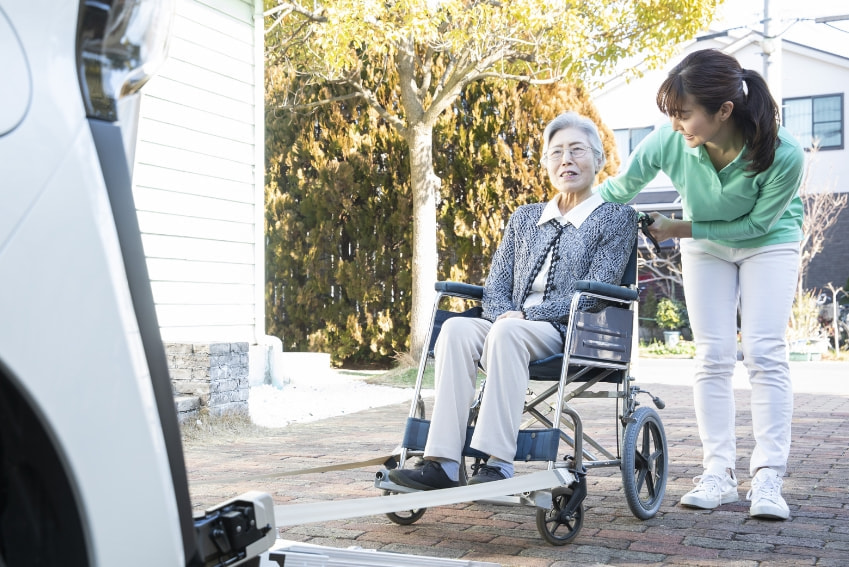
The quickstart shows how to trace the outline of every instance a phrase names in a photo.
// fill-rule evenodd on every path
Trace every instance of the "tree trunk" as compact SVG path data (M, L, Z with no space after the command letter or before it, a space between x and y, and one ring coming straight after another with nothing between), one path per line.
M416 360L421 354L429 325L435 293L434 284L437 277L437 221L436 196L441 182L433 170L432 145L432 126L421 124L411 128L411 136L409 140L413 203L412 290L411 338L410 353Z

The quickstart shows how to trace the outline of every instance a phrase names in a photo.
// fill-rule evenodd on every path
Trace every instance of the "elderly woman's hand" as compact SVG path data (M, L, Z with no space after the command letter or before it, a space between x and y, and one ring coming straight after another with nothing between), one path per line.
M496 317L496 321L501 319L508 318L514 318L525 319L524 314L520 311L508 311Z

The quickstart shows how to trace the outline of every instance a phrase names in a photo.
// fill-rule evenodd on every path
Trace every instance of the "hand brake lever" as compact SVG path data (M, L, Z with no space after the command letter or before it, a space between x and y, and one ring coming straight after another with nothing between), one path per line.
M640 229L644 235L652 244L654 248L656 253L660 253L660 247L658 242L648 229L648 227L654 223L654 219L646 213L640 213L638 220L639 225Z

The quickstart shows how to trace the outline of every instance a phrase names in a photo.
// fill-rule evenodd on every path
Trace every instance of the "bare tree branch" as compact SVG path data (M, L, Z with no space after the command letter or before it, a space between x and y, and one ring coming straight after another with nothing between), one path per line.
M803 239L801 244L800 265L797 286L797 296L802 295L808 270L812 261L823 249L828 230L834 225L842 209L846 207L849 200L849 194L835 192L833 186L816 188L812 187L811 176L814 161L812 158L806 171L799 193L804 205L803 232ZM814 148L814 155L818 149Z
M676 248L667 254L657 254L652 246L638 249L638 270L643 276L640 283L657 283L661 288L662 294L667 297L674 298L677 290L683 287L683 281L680 254L680 249Z
M312 103L300 104L295 103L291 104L284 103L277 106L277 109L280 109L288 111L305 111L314 109L332 103L361 98L363 96L358 92L354 92L339 96L323 99Z
M311 21L319 23L324 23L328 20L320 14L323 10L320 9L314 12L306 9L294 3L284 2L280 2L278 5L264 12L262 17L267 18L273 16L276 14L283 13L287 14L296 13L306 18Z

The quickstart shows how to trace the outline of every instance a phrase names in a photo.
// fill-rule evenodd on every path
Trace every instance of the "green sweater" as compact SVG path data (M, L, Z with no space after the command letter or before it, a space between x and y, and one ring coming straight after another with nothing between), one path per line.
M710 240L729 247L749 248L800 241L802 236L803 205L798 193L804 170L804 153L798 142L782 126L779 130L780 145L776 149L774 163L766 170L752 177L745 169L748 162L742 158L746 151L745 147L733 161L720 171L716 171L704 147L689 148L680 134L667 123L647 136L635 150L623 171L616 177L607 179L598 189L605 201L627 203L661 171L667 174L681 196L684 219L691 221L693 238Z

